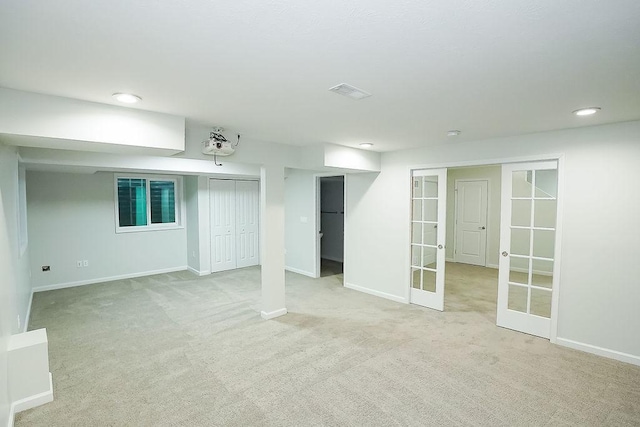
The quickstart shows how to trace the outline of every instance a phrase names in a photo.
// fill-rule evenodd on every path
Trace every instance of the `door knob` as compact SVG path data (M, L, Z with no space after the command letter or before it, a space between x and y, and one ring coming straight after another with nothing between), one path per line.
M508 252L504 251L503 250L502 255L503 257L507 257L508 256Z
M443 245L438 245L438 249L443 249Z
M487 229L486 228L485 226L480 226L482 227L478 227L478 229L483 230Z

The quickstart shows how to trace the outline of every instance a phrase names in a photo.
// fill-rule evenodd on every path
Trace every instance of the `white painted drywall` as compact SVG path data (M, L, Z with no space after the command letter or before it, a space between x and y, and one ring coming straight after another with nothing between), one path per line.
M188 176L184 178L186 215L187 247L187 264L190 270L196 272L200 272L199 243L199 236L198 199L198 176Z
M8 425L10 398L8 387L8 344L11 335L21 333L24 329L27 321L31 292L31 286L28 267L29 263L29 247L21 254L19 241L18 204L18 159L17 150L13 147L7 147L0 143L0 316L0 425Z
M324 166L331 167L356 170L360 171L375 172L380 171L381 154L377 152L331 144L325 144Z
M187 268L187 243L186 228L122 233L115 233L114 173L98 173L91 175L27 171L27 190L29 233L29 243L31 247L31 269L34 288L39 288L100 281L112 278ZM88 260L90 266L80 268L76 266L76 260ZM51 265L51 272L41 272L41 265Z
M500 204L501 170L501 166L489 166L485 167L453 168L448 170L447 179L447 212L446 259L453 259L454 255L453 251L455 246L454 234L455 220L455 201L456 197L455 188L455 181L467 179L480 179L488 181L487 234L487 239L486 262L488 266L493 266L497 268L499 260L500 226Z
M184 150L185 138L185 118L177 116L73 99L0 88L0 133L25 137L53 138L41 146L36 139L29 138L16 142L17 144L49 147L57 139L60 148L85 149L91 151L101 151L101 144L107 151L113 151L114 146L133 147L167 150L167 154L176 153ZM77 147L77 142L83 142L81 148Z
M287 176L285 180L285 246L286 250L285 265L289 270L312 277L316 274L315 246L316 226L315 202L316 198L315 188L316 172L297 169L287 169Z
M558 326L558 337L634 356L640 359L640 340L636 339L640 325L640 312L637 308L640 297L640 288L637 284L640 268L635 250L640 239L640 230L636 225L640 212L640 198L628 196L636 193L636 185L640 180L640 121L534 134L388 153L383 154L381 174L353 174L347 181L347 220L345 281L374 293L385 293L398 298L406 297L407 291L410 225L409 198L409 167L440 166L462 162L470 165L478 162L499 163L499 159L564 153L564 206Z
M344 250L344 179L337 179L333 177L320 179L321 185L321 230L323 234L321 242L321 258L327 259L339 262L343 262Z

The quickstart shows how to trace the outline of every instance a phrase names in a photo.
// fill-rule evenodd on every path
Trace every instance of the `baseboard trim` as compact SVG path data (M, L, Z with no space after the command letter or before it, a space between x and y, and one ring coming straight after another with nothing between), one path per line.
M188 265L187 270L194 274L198 276L203 276L211 274L211 272L210 270L200 271L189 266Z
M34 291L32 288L30 295L30 298L22 329L22 333L27 332L29 323L30 321L30 317L33 299Z
M8 422L7 427L14 427L15 411L14 406L12 403L9 407Z
M350 289L368 294L401 303L409 303L405 297L401 297L383 292L366 288L356 285L349 283L345 283L345 287Z
M287 266L285 266L285 270L288 271L298 274L299 274L313 278L317 278L316 277L313 273L295 268Z
M287 314L287 309L285 308L281 308L283 309L276 310L268 313L264 311L261 311L261 317L266 320L269 320Z
M557 344L563 346L608 358L639 366L640 366L640 356L637 356L588 344L583 343L559 337L555 340Z
M181 267L177 267L129 274L114 276L71 282L49 285L41 286L33 288L33 292L41 292L80 286L113 281L117 280L121 280L160 274L182 271L188 270L188 266L183 266Z
M15 414L53 401L53 393L52 376L49 372L49 389L45 392L16 401L11 405L12 411Z

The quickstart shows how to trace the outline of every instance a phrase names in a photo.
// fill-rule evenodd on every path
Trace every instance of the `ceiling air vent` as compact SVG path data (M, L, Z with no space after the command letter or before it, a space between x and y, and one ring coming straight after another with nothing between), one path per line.
M371 96L371 94L352 86L345 83L343 83L328 89L331 91L357 100L365 98Z

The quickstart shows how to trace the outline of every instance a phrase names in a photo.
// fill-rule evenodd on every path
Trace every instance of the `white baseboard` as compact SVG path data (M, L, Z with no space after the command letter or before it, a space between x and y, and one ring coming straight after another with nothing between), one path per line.
M14 406L13 404L9 406L8 422L7 427L14 427L14 423L15 413Z
M198 276L203 276L211 274L211 271L209 270L199 271L189 266L188 265L187 270L194 274Z
M354 290L375 296L391 300L396 302L405 303L409 303L405 297L401 297L383 292L366 288L356 285L349 283L345 283L344 287Z
M637 356L604 348L567 339L558 337L555 342L559 345L605 357L639 366L640 366L640 356Z
M187 265L180 267L176 267L165 269L156 270L122 275L99 278L50 285L41 286L33 288L33 292L40 292L59 289L93 284L134 278L180 271L184 271L188 269Z
M295 268L287 266L285 266L285 270L288 271L298 274L299 274L313 278L317 278L316 277L313 273Z
M11 405L13 414L18 413L53 401L53 393L52 376L49 372L49 380L50 382L48 391L16 401Z
M34 292L32 288L30 295L30 298L28 306L23 325L22 329L22 333L27 332L30 319L31 310L33 301L33 298Z
M261 312L261 317L266 320L268 320L287 314L287 309L285 308L281 308L283 309L276 310L268 313L264 311Z

